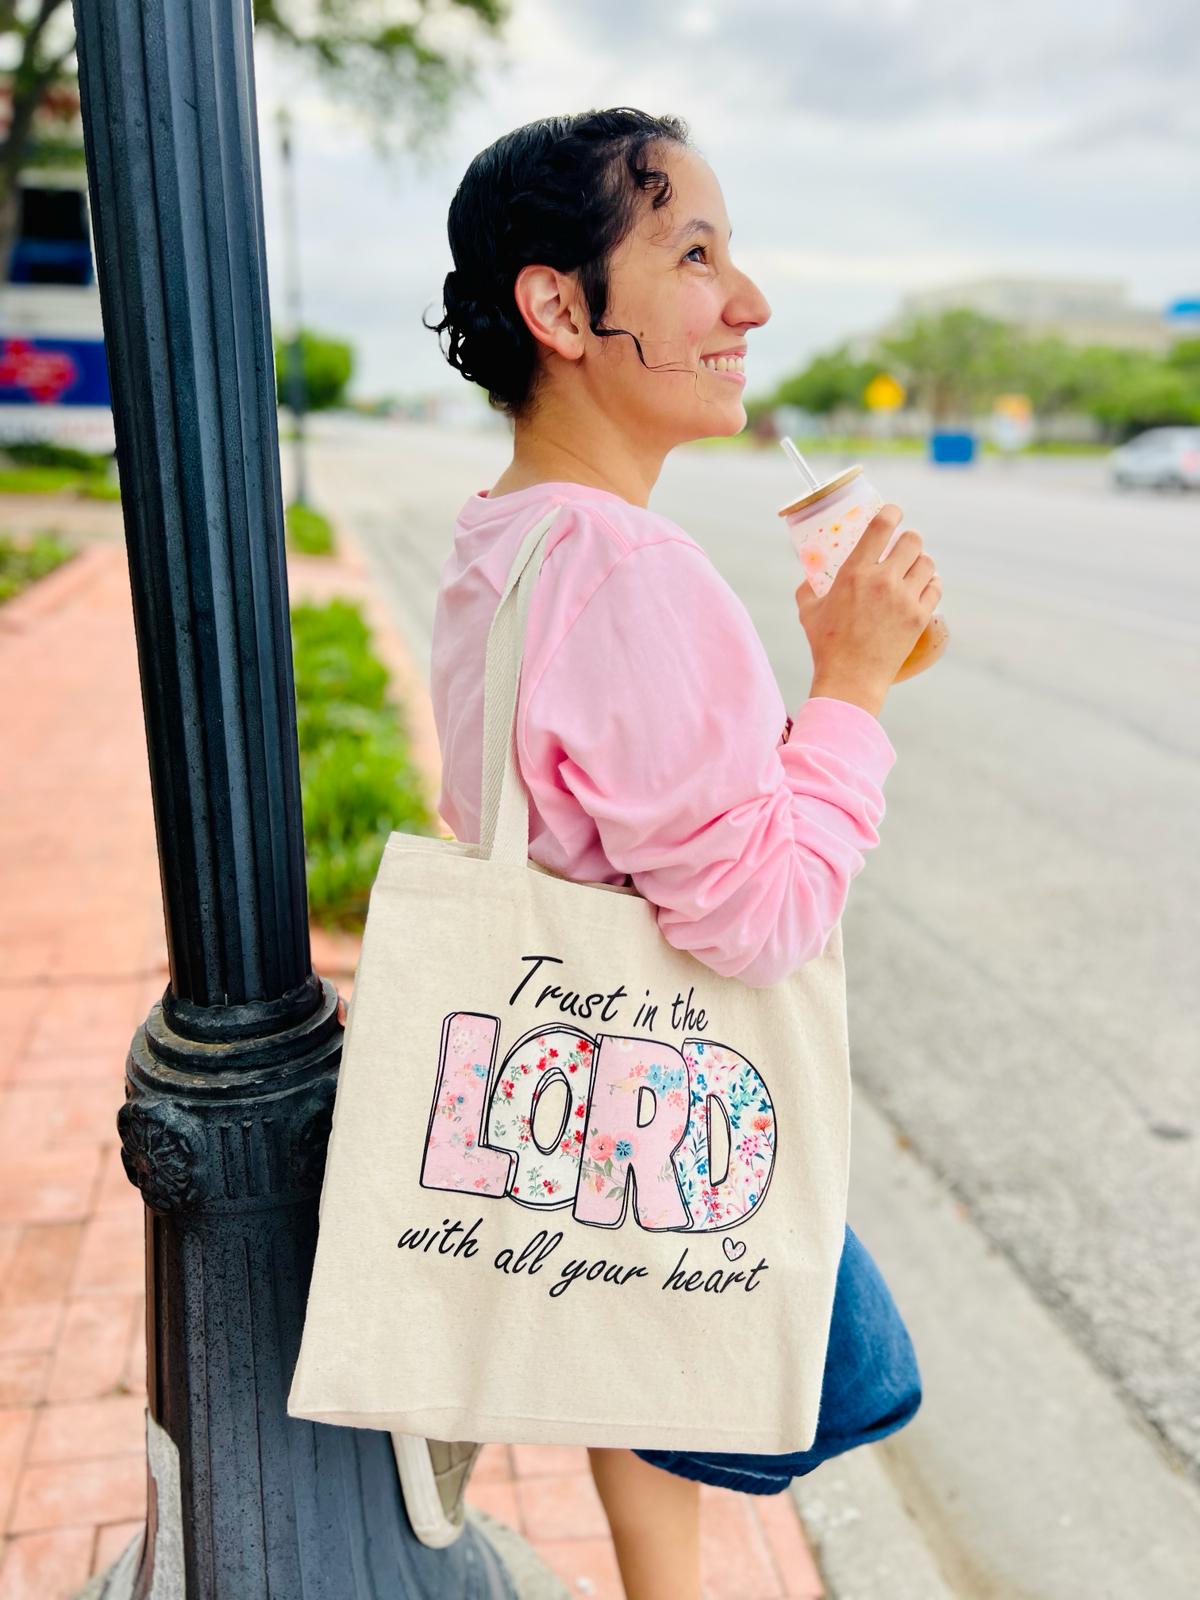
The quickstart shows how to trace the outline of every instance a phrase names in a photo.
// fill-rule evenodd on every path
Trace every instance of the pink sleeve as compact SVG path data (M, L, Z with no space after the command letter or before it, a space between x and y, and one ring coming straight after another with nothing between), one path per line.
M743 604L702 551L681 541L668 540L631 549L610 569L554 650L529 696L524 727L560 751L557 779L595 822L606 857L655 906L663 936L719 973L758 987L772 986L821 953L844 908L851 880L861 870L884 813L882 784L897 756L877 717L851 703L823 697L806 701L795 713L787 743L781 743L787 712L761 641Z

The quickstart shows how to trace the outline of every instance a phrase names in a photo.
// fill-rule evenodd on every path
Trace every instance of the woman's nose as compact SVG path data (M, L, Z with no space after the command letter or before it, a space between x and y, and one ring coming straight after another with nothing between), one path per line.
M746 324L752 326L762 326L772 315L771 308L765 297L752 280L743 274L741 287L727 311L726 320L732 323Z

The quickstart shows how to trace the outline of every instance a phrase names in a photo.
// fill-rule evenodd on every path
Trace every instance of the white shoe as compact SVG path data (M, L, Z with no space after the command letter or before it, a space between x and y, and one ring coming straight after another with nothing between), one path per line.
M466 1485L482 1445L470 1442L443 1442L392 1432L391 1437L406 1509L415 1537L429 1548L444 1548L459 1539L465 1525L464 1494Z

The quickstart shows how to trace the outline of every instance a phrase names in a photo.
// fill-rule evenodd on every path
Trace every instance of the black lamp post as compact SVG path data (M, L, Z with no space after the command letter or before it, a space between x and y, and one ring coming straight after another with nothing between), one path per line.
M513 1587L494 1550L469 1526L453 1546L435 1552L412 1538L388 1434L289 1420L285 1409L315 1245L318 1200L341 1038L335 989L311 969L275 398L262 218L249 0L74 0L86 155L117 444L170 963L170 985L133 1038L119 1123L126 1169L146 1200L149 1510L146 1529L98 1585L111 1600L399 1600L510 1600Z

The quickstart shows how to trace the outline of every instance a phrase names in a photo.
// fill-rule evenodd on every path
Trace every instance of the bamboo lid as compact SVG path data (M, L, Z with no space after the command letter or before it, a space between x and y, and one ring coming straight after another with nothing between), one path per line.
M781 517L786 517L822 498L828 496L847 483L856 475L863 471L862 463L853 465L837 476L801 497L788 503L776 513Z

